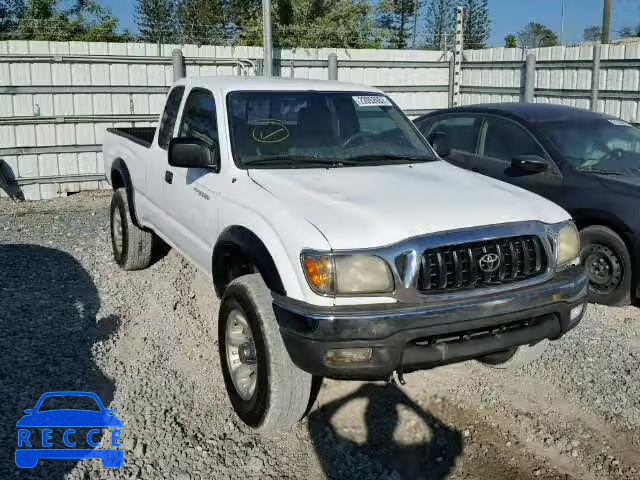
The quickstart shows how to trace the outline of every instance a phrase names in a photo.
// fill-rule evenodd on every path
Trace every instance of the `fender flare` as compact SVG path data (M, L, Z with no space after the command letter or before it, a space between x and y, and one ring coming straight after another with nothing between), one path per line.
M287 295L279 273L274 261L269 251L261 239L254 233L246 227L238 226L231 226L224 230L220 235L213 250L212 261L212 275L216 292L221 297L226 285L223 283L227 280L221 275L225 272L224 269L225 251L234 250L239 251L246 255L257 269L263 278L268 288L282 295Z
M120 158L113 161L110 177L110 182L114 190L121 187L124 187L126 192L130 213L132 221L136 227L143 228L140 224L137 217L135 207L135 198L133 186L131 179L130 174L125 162ZM114 180L114 173L117 173L121 176L124 185L118 185Z

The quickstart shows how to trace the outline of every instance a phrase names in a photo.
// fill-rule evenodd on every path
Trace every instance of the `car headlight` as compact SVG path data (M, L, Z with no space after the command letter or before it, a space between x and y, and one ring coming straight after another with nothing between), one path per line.
M580 249L580 240L579 233L574 223L570 221L558 231L557 242L557 264L559 268L579 261Z
M356 254L352 255L305 253L301 255L303 271L311 288L318 293L326 295L364 294L385 293L393 291L394 283L391 272L385 260L377 256Z

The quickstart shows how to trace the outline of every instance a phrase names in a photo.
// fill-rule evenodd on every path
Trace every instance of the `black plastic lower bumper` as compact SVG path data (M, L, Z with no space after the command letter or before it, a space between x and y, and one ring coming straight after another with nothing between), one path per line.
M274 308L286 347L294 363L302 369L313 374L336 378L361 379L384 379L396 370L404 372L426 369L470 359L522 345L533 344L545 339L557 339L576 325L585 313L578 308L584 305L588 282L586 275L581 267L574 267L559 273L552 279L541 284L499 293L471 298L460 298L420 305L387 304L358 306L319 307L283 297L274 296ZM371 348L371 359L365 363L335 366L327 364L326 355L329 350L346 348Z

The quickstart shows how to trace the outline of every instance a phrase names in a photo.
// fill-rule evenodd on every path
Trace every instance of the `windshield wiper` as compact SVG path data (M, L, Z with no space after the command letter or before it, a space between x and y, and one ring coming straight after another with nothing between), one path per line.
M598 174L605 175L616 175L623 176L626 175L622 172L610 170L602 169L577 169L581 172Z
M353 165L357 163L337 158L321 158L312 156L296 155L273 155L244 161L243 164L247 166L278 166L276 167L289 166L294 167L297 165L305 165L303 166L317 165L325 167L339 167L347 165Z
M350 157L347 160L360 163L367 162L375 162L388 163L395 162L402 163L425 162L439 161L439 159L435 157L392 154L374 154L372 155L361 155Z

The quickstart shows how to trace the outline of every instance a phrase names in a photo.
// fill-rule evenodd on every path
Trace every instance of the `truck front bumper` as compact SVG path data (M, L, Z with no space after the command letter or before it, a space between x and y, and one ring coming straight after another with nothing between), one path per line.
M573 267L555 275L551 280L533 286L471 298L463 297L421 305L391 304L321 307L280 296L274 296L274 309L287 350L294 363L300 368L315 375L345 379L385 379L395 371L409 372L467 360L519 346L533 344L545 339L556 340L578 324L584 315L588 279L582 267ZM366 357L358 362L338 364L326 359L329 352L342 354L344 349L372 349L358 351Z

